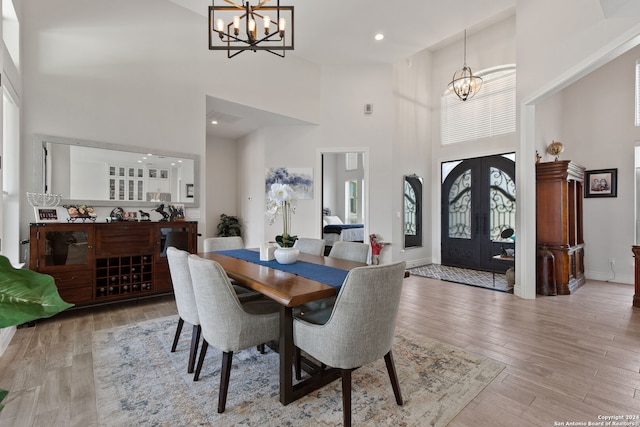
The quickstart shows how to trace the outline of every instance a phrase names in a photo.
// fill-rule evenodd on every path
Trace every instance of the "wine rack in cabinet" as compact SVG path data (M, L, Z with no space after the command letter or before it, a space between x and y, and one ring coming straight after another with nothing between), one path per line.
M115 302L171 293L172 289L166 256L166 247L175 246L195 254L197 247L197 222L177 221L173 222L128 222L77 224L73 223L35 223L30 225L30 269L53 276L62 299L78 306L87 306Z
M96 259L96 298L100 298L109 296L114 297L140 294L153 290L153 269L152 254L139 255L107 258L100 258Z

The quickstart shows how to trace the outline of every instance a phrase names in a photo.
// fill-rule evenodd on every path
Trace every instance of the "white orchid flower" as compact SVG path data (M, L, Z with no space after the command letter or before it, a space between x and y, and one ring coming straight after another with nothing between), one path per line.
M281 206L284 202L293 201L295 198L295 194L291 187L287 184L273 183L269 192L269 199L276 202Z

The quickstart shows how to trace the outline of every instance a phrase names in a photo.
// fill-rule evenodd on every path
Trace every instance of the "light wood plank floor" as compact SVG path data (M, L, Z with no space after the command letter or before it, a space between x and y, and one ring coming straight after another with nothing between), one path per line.
M398 325L469 351L495 359L506 365L506 369L451 422L449 426L557 426L601 421L602 416L640 416L640 309L632 309L633 286L591 281L570 296L540 297L534 300L523 300L513 295L413 276L405 280ZM97 426L92 360L92 331L177 313L172 298L161 298L130 304L64 313L30 328L20 328L0 362L0 387L11 390L0 415L0 426ZM16 360L28 360L26 367L16 371Z

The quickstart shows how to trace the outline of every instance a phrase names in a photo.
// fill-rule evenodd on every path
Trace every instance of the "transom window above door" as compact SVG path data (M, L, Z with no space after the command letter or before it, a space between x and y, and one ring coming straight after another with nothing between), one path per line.
M506 65L483 70L477 73L484 81L482 88L475 97L463 103L453 92L445 91L441 98L441 141L444 145L490 137L516 132L516 70L515 65Z

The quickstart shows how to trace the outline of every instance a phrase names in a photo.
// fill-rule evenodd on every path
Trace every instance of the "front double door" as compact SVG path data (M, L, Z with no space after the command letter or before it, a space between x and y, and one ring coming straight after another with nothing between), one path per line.
M449 168L443 166L443 173L447 173L442 185L441 218L441 251L442 265L489 271L505 271L508 265L492 258L504 249L514 249L514 243L498 242L501 232L509 227L515 230L516 199L515 194L515 162L508 156L499 155L465 160L449 164Z

